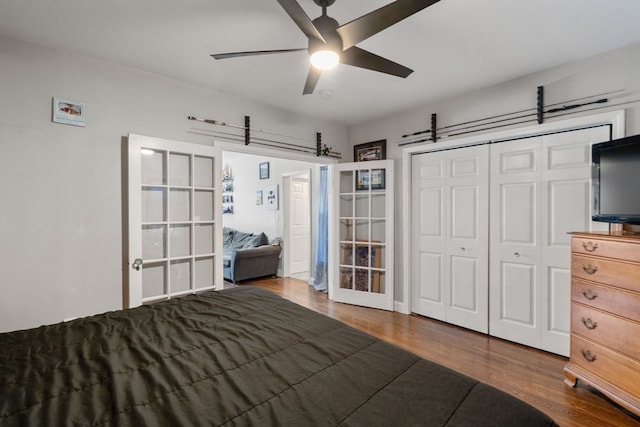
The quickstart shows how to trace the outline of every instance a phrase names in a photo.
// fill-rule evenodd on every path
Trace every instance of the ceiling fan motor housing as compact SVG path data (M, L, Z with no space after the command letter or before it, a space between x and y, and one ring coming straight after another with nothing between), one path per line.
M335 0L314 0L314 3L319 6L324 7L328 7L334 4Z
M309 53L311 54L317 50L326 49L339 53L343 51L342 39L336 31L339 26L338 22L334 19L326 15L323 15L313 20L314 25L325 39L326 43L324 43L318 39L310 37L309 40Z

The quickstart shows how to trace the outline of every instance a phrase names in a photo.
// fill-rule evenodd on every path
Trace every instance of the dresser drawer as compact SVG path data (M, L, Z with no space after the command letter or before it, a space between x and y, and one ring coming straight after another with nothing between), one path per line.
M624 288L633 291L640 292L640 264L636 264L606 259L574 254L571 258L571 273L573 277L579 278Z
M640 243L635 243L632 241L627 241L605 240L582 237L572 237L571 251L578 254L584 254L630 261L640 262Z
M595 309L573 302L571 308L571 331L590 340L611 348L632 358L640 360L640 323L635 322Z
M591 282L584 281L577 279L572 279L571 296L572 301L576 302L605 311L609 311L618 315L635 321L640 322L640 293L631 292L623 289L606 286Z
M587 340L577 335L572 334L571 339L571 362L589 371L602 379L635 396L640 396L640 382L638 378L640 370L640 362L617 353L605 347Z

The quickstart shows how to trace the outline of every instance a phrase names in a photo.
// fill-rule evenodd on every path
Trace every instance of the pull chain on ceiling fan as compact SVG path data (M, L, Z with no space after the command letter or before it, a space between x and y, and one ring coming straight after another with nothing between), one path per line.
M210 55L216 59L223 59L246 56L251 56L301 51L307 50L310 56L311 65L302 94L312 94L324 69L331 68L330 64L323 63L321 59L329 58L335 66L338 62L349 65L405 78L413 72L411 69L367 51L359 48L355 45L385 29L435 3L440 0L397 0L341 26L332 18L327 15L327 8L333 4L336 0L314 0L322 9L322 15L312 21L296 0L276 0L305 35L308 39L308 48L235 52Z

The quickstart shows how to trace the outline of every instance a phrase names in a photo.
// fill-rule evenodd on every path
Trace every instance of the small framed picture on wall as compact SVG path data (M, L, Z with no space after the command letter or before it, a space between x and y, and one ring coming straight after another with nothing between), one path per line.
M269 162L264 162L259 164L259 179L268 179L269 177Z
M267 210L278 210L278 185L274 185L266 188L264 192L264 199L265 206Z
M85 127L85 107L84 103L67 99L57 97L53 97L52 116L52 122Z

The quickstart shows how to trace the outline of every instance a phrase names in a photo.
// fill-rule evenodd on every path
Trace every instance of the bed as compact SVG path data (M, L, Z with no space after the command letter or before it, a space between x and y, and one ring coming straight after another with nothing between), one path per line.
M264 289L248 286L202 293L127 310L116 311L39 328L0 334L0 426L46 425L141 426L364 426L556 426L548 416L517 398L430 361L426 360L330 318L300 306Z

